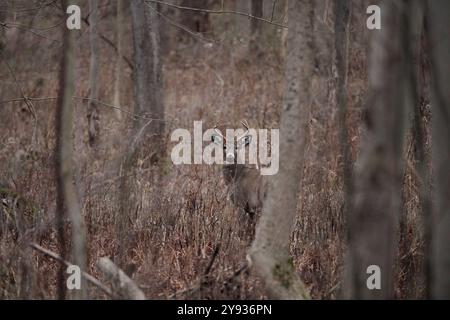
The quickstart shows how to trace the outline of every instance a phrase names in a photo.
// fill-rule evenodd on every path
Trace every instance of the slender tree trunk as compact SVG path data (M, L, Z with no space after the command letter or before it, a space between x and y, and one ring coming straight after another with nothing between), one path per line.
M416 168L420 179L419 199L421 207L421 217L423 228L423 235L424 241L423 250L424 254L423 261L424 265L423 269L424 287L424 299L431 299L432 273L432 245L431 241L432 235L432 191L431 154L431 148L427 141L430 136L429 114L430 100L430 74L428 46L429 41L427 31L426 3L422 3L423 17L423 27L420 40L419 63L418 85L419 103L415 106L414 115L415 157L417 162Z
M182 14L182 24L190 30L194 32L203 33L207 32L209 28L209 17L208 13L204 12L194 11L187 11ZM202 9L208 9L208 0L182 0L181 5L187 7Z
M134 90L135 114L140 116L134 123L134 129L129 139L129 143L122 162L120 189L120 208L115 223L118 245L115 261L121 268L125 268L126 258L126 252L128 245L127 231L129 223L129 217L134 208L131 184L128 177L132 171L138 155L137 152L140 145L146 144L146 151L152 152L151 161L156 161L160 159L164 150L163 138L164 128L164 111L162 99L162 93L159 33L159 21L157 13L153 10L143 0L132 0L131 6L134 48L134 58L135 62L134 77Z
M432 89L432 158L434 178L434 187L435 199L433 211L432 268L433 273L432 286L432 297L438 299L450 299L450 172L449 168L450 160L450 91L448 87L450 80L450 21L448 15L450 11L450 2L442 0L428 1L429 17L428 15L431 57Z
M251 0L251 15L257 17L263 17L263 0ZM251 30L252 34L256 34L259 31L260 27L260 21L256 20L257 19L252 19L251 22Z
M117 0L116 27L117 49L117 54L115 70L114 96L114 106L121 106L121 84L123 76L122 57L123 52L122 48L123 36L123 11L124 7L123 4L123 0ZM116 116L118 120L122 119L122 115L121 111L116 109Z
M250 49L250 53L253 55L258 54L258 51L261 45L262 27L261 22L255 19L251 19L251 30ZM251 15L257 17L263 17L263 0L251 0Z
M90 63L89 86L90 94L88 102L88 132L90 145L93 146L97 140L99 129L99 121L98 102L97 104L99 89L99 66L98 43L98 0L89 0L90 16L89 15L90 23L90 51L91 49Z
M60 79L60 91L58 100L56 118L56 154L57 190L57 214L59 218L60 241L64 251L64 238L62 226L65 214L70 219L72 230L72 251L74 264L78 266L83 272L86 268L86 258L85 227L74 183L73 152L73 102L72 98L74 94L74 66L75 58L74 54L75 40L75 31L69 31L64 25L63 40L63 56L61 64ZM82 299L86 297L86 286L83 278L81 281L81 290L74 290L74 297ZM67 1L64 9L74 1ZM64 290L59 289L61 297Z
M19 250L20 259L19 257L20 264L19 267L20 284L20 288L19 295L20 299L33 299L33 290L35 283L35 273L33 267L33 261L31 249L29 245L32 241L32 235L26 232L22 232ZM24 211L19 212L23 220Z
M363 137L360 155L355 167L354 184L348 219L348 249L347 274L345 288L346 297L357 299L380 299L393 298L394 268L398 240L397 233L401 200L402 154L404 135L404 103L405 89L402 38L406 35L401 19L405 19L403 2L389 0L381 2L382 22L382 29L372 32L371 47L369 61L369 94L365 120L365 136ZM368 285L377 285L374 279L380 276L381 288L370 289ZM379 274L370 270L369 266L379 266Z
M280 171L270 179L268 197L263 208L263 213L256 231L255 239L250 250L250 255L256 271L264 281L270 297L281 299L301 299L309 296L304 285L297 275L290 253L290 238L296 214L297 202L303 168L306 139L306 130L311 99L311 80L313 76L314 68L313 34L313 1L309 0L289 1L289 13L288 52L286 74L287 88L285 94L280 123Z
M247 38L249 37L250 33L250 19L246 17L239 15L235 15L235 34L240 37ZM235 0L235 11L242 12L249 14L251 11L251 2L247 0L245 1L241 1L237 0L236 2Z
M286 51L287 45L287 38L288 30L287 28L283 28L281 31L281 41L280 56L282 57L283 61L285 60L287 55ZM288 13L288 1L290 0L286 0L281 2L282 7L283 17L287 17L286 18L287 21L289 16Z
M430 214L428 191L428 177L426 166L424 131L420 109L421 105L419 94L420 85L419 80L420 41L423 28L423 8L422 1L418 0L413 0L404 8L406 16L402 19L403 27L406 33L403 39L403 46L405 54L404 58L406 87L405 96L405 108L407 112L406 119L413 119L412 124L412 137L415 152L413 156L416 161L416 165L419 178L419 199L421 207L422 216ZM412 240L409 232L411 224L408 221L408 210L403 202L399 224L400 238L399 245L399 272L402 276L398 285L400 294L399 298L414 298L414 291L420 279L417 275L418 271L413 260L414 258L411 253L410 246Z
M335 18L335 51L336 59L335 64L335 69L337 81L336 96L336 102L338 110L339 124L339 134L341 154L342 155L343 169L342 173L343 177L344 201L345 201L343 215L348 216L348 205L350 201L351 187L351 169L352 167L350 153L350 142L348 138L348 133L346 121L347 115L347 91L348 49L348 34L350 18L349 0L337 0L334 2Z
M132 0L131 6L133 29L134 51L135 68L134 73L134 93L135 113L141 116L145 116L147 119L140 117L135 123L135 136L140 134L139 139L143 138L149 145L156 158L160 157L164 148L163 140L164 128L164 111L162 89L162 73L160 55L159 18L155 11L151 9L149 5L141 0Z

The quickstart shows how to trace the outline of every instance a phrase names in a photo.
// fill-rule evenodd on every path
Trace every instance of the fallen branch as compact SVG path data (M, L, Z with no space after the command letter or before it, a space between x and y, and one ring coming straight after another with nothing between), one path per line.
M118 267L107 257L103 257L98 260L97 264L100 269L108 276L113 283L118 292L119 297L128 299L133 300L144 300L146 299L145 295L135 282L130 278Z
M73 264L65 260L57 254L35 243L31 243L30 246L34 249L67 266L69 266ZM100 289L104 292L109 296L112 297L113 295L112 291L98 280L89 274L83 271L82 270L82 275L86 280Z

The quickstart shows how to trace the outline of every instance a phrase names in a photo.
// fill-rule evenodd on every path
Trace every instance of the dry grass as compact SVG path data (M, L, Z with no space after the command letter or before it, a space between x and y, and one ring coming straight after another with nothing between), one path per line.
M251 236L240 213L227 199L226 188L219 168L204 165L174 166L169 159L172 144L168 141L167 154L159 168L151 166L144 147L132 172L130 194L134 208L129 214L127 265L123 267L139 284L149 298L254 299L266 298L260 281L246 271L238 272L244 263ZM266 55L256 60L246 54L246 44L225 40L222 45L207 46L200 42L187 41L168 51L164 59L164 82L167 135L175 128L192 129L194 120L203 120L205 127L220 121L236 123L244 118L254 127L277 128L283 92L283 61L274 52L277 44L269 43ZM0 178L8 184L8 197L27 200L26 210L17 210L18 214L32 216L25 232L21 233L3 223L0 235L0 298L54 298L56 294L57 263L33 251L28 264L33 278L31 289L23 286L24 276L21 272L21 256L27 252L22 240L30 239L56 252L58 248L53 221L55 214L55 187L53 175L54 123L55 100L34 101L38 122L33 140L34 120L22 101L1 104L0 132L2 137L0 153ZM315 98L311 105L307 154L299 200L297 219L292 237L292 252L298 273L310 289L313 298L336 298L339 293L345 245L345 223L343 215L342 164L339 148L337 113L333 95L333 82L330 76L330 51L319 55L317 77L312 81ZM89 150L87 139L86 103L75 99L76 107L75 131L76 179L88 232L88 272L102 280L95 263L100 256L114 257L117 247L114 220L119 208L119 169L131 120L128 116L118 121L112 108L101 107L101 141L94 150ZM7 48L8 60L14 67L20 85L31 97L53 97L57 95L58 47L41 40L38 44L31 34L22 33L14 48ZM408 218L408 245L401 247L409 262L402 264L397 296L404 296L408 286L408 297L421 297L420 284L409 284L405 274L413 278L420 273L420 232L416 230L418 223L417 182L408 168L405 175L404 207ZM361 114L366 86L365 55L360 34L350 52L348 124L352 143L352 156L356 158ZM102 42L100 99L111 103L113 94L114 56L110 48ZM87 32L83 32L78 40L76 92L79 97L87 94L89 49ZM9 73L3 67L0 72L0 96L2 100L20 97L19 92ZM130 70L126 69L122 85L122 103L124 109L132 111L132 87ZM113 38L111 21L101 24L102 32ZM89 292L91 298L102 299L106 297L94 287ZM126 55L131 56L130 30L127 28ZM7 209L1 209L2 216L12 213Z

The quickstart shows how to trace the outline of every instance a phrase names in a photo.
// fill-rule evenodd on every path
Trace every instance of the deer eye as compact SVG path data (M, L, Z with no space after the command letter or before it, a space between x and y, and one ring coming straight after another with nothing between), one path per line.
M211 141L214 143L218 144L222 144L223 140L219 135L212 135L211 137Z
M252 137L249 135L247 135L243 137L237 141L237 145L236 148L238 149L249 144L250 144L251 140Z

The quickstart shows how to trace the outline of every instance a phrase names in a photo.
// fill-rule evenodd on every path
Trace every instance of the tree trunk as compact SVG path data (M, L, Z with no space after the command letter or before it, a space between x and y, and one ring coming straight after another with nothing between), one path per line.
M257 55L261 44L262 27L261 22L256 19L252 18L251 21L251 29L250 50L251 55ZM251 0L251 15L253 16L263 18L263 0Z
M407 18L402 19L405 32L407 32L403 38L403 46L405 54L404 60L405 66L405 83L406 87L405 98L405 103L407 114L406 119L413 119L411 131L413 147L415 151L413 155L415 162L419 180L419 200L421 207L421 217L430 215L429 180L429 175L427 171L425 149L425 127L422 120L421 109L421 104L419 90L420 86L419 79L420 41L423 28L423 6L421 0L412 0L407 7L405 7ZM418 276L418 271L414 262L414 256L411 251L411 229L410 214L407 206L403 202L399 225L399 267L398 298L414 298L417 290L417 284L422 280ZM404 194L403 199L407 199L407 187L403 191ZM407 174L409 170L404 170L404 182ZM427 236L425 236L424 247L427 247ZM425 277L425 289L427 281ZM407 154L406 161L409 161Z
M285 61L287 55L286 51L287 45L287 39L288 29L284 27L281 31L281 37L280 35L281 40L280 43L281 41L280 47L281 45L280 51L280 55L282 59L282 61ZM281 1L283 16L284 17L286 18L282 20L283 23L287 23L283 21L288 19L288 0Z
M262 18L263 16L263 0L251 0L251 15L253 16ZM255 19L251 19L251 30L252 34L256 34L260 28L259 27L259 26L261 22Z
M99 129L98 99L99 85L99 69L98 42L98 4L97 0L89 0L90 16L89 15L90 23L90 51L91 49L90 63L89 86L90 94L88 102L88 127L89 143L91 147L96 143Z
M450 2L442 0L428 1L429 15L428 19L430 31L429 35L431 52L431 65L432 117L432 162L433 166L435 199L433 211L432 266L433 275L432 284L432 297L438 299L450 299L450 172L449 168L450 158L450 91L448 87L450 79L450 21L448 15L450 11Z
M135 207L131 185L128 176L132 176L132 172L138 156L137 152L140 145L146 144L146 151L152 152L153 155L149 157L151 161L158 161L162 156L164 149L163 139L164 127L164 112L162 100L161 66L159 48L159 20L156 12L150 8L143 0L132 0L131 6L134 48L134 58L135 62L134 77L134 87L135 113L140 117L135 119L133 132L129 139L129 143L122 162L120 188L120 209L116 217L115 225L118 247L115 261L121 269L125 267L127 250L129 241L127 233L129 222L129 216Z
M345 203L344 208L344 215L348 215L348 211L349 196L351 193L351 169L350 142L348 138L348 133L346 121L347 117L347 82L348 60L348 37L350 17L349 0L337 0L334 2L335 18L335 70L337 82L336 87L336 102L338 110L339 124L339 131L340 147L342 159L342 173L343 179L344 199Z
M250 34L250 19L247 17L239 15L235 15L235 32L236 36L246 38L248 38ZM251 2L247 0L243 1L241 0L242 1L237 0L236 2L235 0L235 11L249 14L251 11Z
M209 17L208 13L204 12L194 11L186 11L182 13L182 25L194 32L200 33L204 33L208 31L209 27ZM186 7L202 9L208 9L208 0L183 0L181 5Z
M431 201L432 197L431 148L431 144L426 143L431 136L430 131L430 74L428 46L427 23L426 13L423 17L423 29L421 33L419 57L419 63L418 86L419 102L414 111L414 119L415 151L416 167L420 180L419 199L421 207L421 217L424 241L423 252L427 253L423 258L424 265L422 274L424 281L424 291L423 298L427 299L431 299L432 265L431 260L432 246L431 242L432 228L432 205ZM425 13L426 1L422 5Z
M150 8L148 4L141 0L132 0L131 5L133 32L135 69L134 72L134 91L135 113L140 116L135 123L135 138L142 139L150 146L149 148L155 155L155 159L160 157L163 151L164 113L162 90L162 77L160 55L159 24L159 18L156 12Z
M313 76L314 68L313 34L313 1L309 0L289 1L289 13L288 50L286 74L287 88L285 94L280 123L280 171L270 179L268 197L263 208L263 213L256 231L255 239L250 250L250 255L256 271L264 281L270 297L280 299L301 299L309 296L304 285L297 275L289 249L290 245L290 238L296 214L298 194L303 170L306 131L311 100L311 80Z
M345 296L354 299L382 299L393 298L394 270L394 260L398 243L397 232L401 199L402 157L402 150L404 134L404 98L405 94L404 69L402 40L406 35L401 19L405 19L404 4L393 0L381 2L382 22L382 29L372 32L371 47L369 61L369 94L365 120L365 135L362 140L360 156L355 167L353 194L348 217L348 249L347 274L345 286ZM369 289L370 276L378 277L367 268L372 265L379 266L381 287Z
M115 71L114 96L113 102L115 106L121 107L121 83L123 79L122 56L123 52L122 48L123 36L123 12L124 8L123 4L123 0L117 0L116 25L116 31L117 53ZM116 109L116 116L118 120L122 119L122 112Z
M64 24L63 39L63 56L61 64L59 97L58 100L56 118L56 161L57 183L57 213L60 217L60 232L63 232L62 227L63 215L67 215L70 219L72 230L72 247L73 261L83 272L86 268L86 258L85 227L74 183L73 152L73 102L72 98L74 94L74 67L75 31L69 31ZM81 290L74 290L74 297L81 299L86 298L86 288L84 279L81 280ZM69 0L64 7L70 4Z

